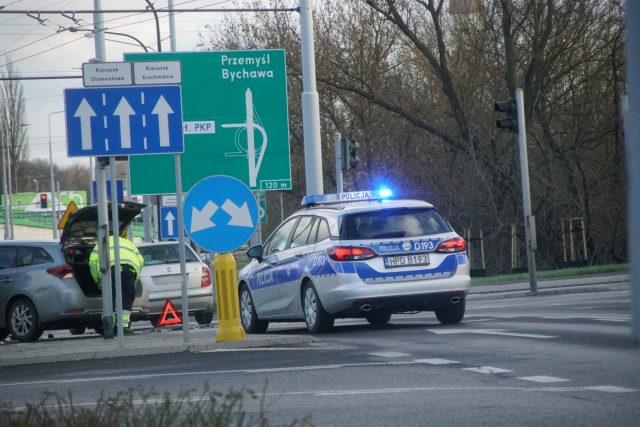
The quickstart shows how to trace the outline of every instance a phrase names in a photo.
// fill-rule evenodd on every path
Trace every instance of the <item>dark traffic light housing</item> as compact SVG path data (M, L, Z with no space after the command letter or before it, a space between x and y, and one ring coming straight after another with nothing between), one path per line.
M48 204L47 194L46 193L42 193L41 195L40 193L40 204L41 208L46 209Z
M354 140L348 140L344 138L341 140L342 158L342 170L344 171L356 168L359 159L357 155L356 150L359 146L358 142Z
M515 99L510 99L512 100L499 101L494 104L494 110L500 112L508 114L508 116L500 118L496 120L496 127L500 129L504 129L508 130L513 133L518 133L518 120L517 105Z

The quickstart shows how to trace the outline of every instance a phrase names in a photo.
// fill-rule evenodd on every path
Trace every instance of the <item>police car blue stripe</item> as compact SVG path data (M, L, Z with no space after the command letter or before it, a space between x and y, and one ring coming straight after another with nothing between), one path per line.
M407 270L384 272L376 271L364 262L355 262L355 269L359 277L364 281L369 281L395 279L407 279L424 277L426 278L447 277L451 276L455 273L458 264L457 259L457 255L448 255L438 267L430 269L411 270Z

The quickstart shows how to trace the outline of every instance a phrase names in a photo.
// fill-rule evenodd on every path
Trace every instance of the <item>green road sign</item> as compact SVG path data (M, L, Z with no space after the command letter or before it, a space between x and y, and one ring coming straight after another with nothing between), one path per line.
M281 50L247 51L153 53L125 54L125 61L181 61L183 125L185 151L180 155L183 191L187 191L196 183L206 177L214 175L228 175L240 180L253 190L278 190L291 189L291 175L288 124L285 51ZM164 194L175 193L174 155L147 155L130 157L131 194ZM153 70L157 74L162 75L162 70Z

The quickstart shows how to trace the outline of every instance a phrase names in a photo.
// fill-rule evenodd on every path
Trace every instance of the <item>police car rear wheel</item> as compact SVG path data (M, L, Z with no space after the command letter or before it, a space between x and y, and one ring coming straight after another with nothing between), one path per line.
M392 315L388 312L376 312L368 315L367 314L366 320L372 325L383 325L389 323L390 320Z
M259 319L255 310L249 289L247 285L243 284L240 290L240 312L242 325L245 332L253 334L258 333L264 333L268 327L268 322Z
M334 318L325 311L314 287L312 283L308 282L304 287L303 296L303 304L306 324L308 329L311 333L319 333L324 332L332 328L334 323Z
M464 300L460 302L440 309L435 310L436 316L441 323L442 324L453 324L461 322L464 316L465 312L465 302Z

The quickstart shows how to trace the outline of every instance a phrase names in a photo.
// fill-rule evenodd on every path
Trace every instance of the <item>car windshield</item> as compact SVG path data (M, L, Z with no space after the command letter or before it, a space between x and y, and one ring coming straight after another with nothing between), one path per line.
M179 250L179 245L152 245L150 246L141 246L138 248L140 253L143 257L145 266L151 265L180 263ZM185 256L186 262L199 262L195 254L187 247L185 247Z
M414 237L451 232L451 228L441 215L434 208L424 208L416 209L403 208L399 209L387 209L357 213L346 215L342 223L341 238L347 240L374 239L393 238Z

